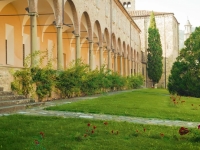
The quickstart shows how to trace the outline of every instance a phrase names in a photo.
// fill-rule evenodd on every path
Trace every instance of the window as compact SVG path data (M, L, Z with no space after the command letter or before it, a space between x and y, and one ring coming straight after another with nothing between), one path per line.
M127 5L128 8L131 8L131 2L128 2Z
M6 42L5 44L6 48L6 64L10 65L14 65L14 47L15 49L14 42L14 26L12 26L8 24L5 25L6 29L5 27L6 31L6 38L5 36Z
M131 2L124 2L123 5L125 8L131 8Z
M125 2L124 1L123 5L126 9L127 7L127 3Z
M7 53L8 49L7 51L7 40L5 40L5 45L6 57L6 64L8 64L8 60L7 55L8 51Z

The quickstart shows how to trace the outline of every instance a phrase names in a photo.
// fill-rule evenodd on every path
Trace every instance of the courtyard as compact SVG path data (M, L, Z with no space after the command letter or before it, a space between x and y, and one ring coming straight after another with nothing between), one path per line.
M0 125L1 135L0 149L8 150L13 149L48 149L52 150L63 149L81 149L136 149L186 149L199 149L200 130L198 129L200 122L198 115L200 110L200 103L198 98L186 97L182 97L171 95L165 89L139 89L126 91L105 93L86 97L82 97L46 102L45 106L32 108L20 111L14 114L5 114L0 117L1 123ZM186 132L182 135L181 128L182 126Z

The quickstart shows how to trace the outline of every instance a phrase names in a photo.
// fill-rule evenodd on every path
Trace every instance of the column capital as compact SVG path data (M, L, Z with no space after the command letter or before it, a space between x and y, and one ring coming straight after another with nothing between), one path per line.
M36 12L30 12L29 11L28 16L38 16L38 13Z
M79 34L74 34L75 37L80 37Z
M56 25L56 28L62 28L62 25Z

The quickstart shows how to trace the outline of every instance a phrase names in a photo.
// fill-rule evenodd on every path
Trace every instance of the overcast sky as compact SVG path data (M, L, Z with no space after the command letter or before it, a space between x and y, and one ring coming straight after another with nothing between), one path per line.
M199 18L200 12L200 0L135 0L136 5L135 8L137 10L150 10L162 12L173 12L175 16L180 24L179 28L183 30L184 28L184 26L188 18L192 26L193 27L200 26L200 16Z

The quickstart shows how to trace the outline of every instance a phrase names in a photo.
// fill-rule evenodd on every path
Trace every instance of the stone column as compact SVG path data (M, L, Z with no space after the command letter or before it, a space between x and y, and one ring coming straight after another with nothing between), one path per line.
M121 77L123 74L123 67L122 63L123 57L122 59L123 56L121 54L120 59L120 73Z
M124 63L125 70L124 68L125 73L124 73L126 77L127 75L127 58L125 56L124 60L125 64Z
M111 51L112 50L108 49L108 69L112 70L111 69Z
M37 64L37 57L32 55L36 52L37 48L37 13L29 13L30 19L30 41L31 57L31 67L35 67Z
M79 35L75 35L76 39L76 60L80 59L81 57L80 44L80 36Z
M133 60L131 61L132 65L132 74L134 77L134 61Z
M91 41L89 41L89 66L92 71L93 68L93 42Z
M103 51L102 47L99 47L99 54L100 66L100 70L103 66Z
M58 26L56 27L57 29L57 68L58 70L62 70L63 68L64 63L63 58L63 47L62 32L62 26Z
M115 53L114 54L114 71L117 72L117 55L119 54Z
M131 60L129 58L129 76L131 76Z

